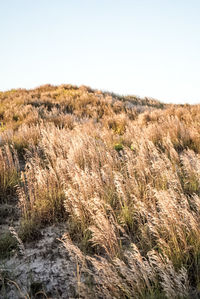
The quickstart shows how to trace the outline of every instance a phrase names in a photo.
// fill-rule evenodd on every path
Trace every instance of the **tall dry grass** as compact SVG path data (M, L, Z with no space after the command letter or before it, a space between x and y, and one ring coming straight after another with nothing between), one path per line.
M19 181L19 162L16 151L12 147L7 144L1 147L0 148L0 201L1 203L5 203L9 201L10 197L12 196L16 189L17 185Z
M134 97L124 97L92 90L87 87L78 87L67 85L57 87L45 86L29 91L24 90L1 94L1 116L3 124L2 137L4 148L1 149L4 153L7 145L13 142L15 147L25 166L21 173L21 179L18 185L18 196L22 214L23 230L34 236L34 229L61 220L66 222L67 237L62 240L67 250L75 250L83 265L84 275L89 276L90 284L82 284L82 292L88 292L89 296L98 295L101 289L105 298L183 298L198 292L200 264L200 219L199 215L200 201L200 130L199 122L200 106L185 106L165 105L151 99L138 99ZM0 159L6 163L5 154ZM8 101L13 109L8 110ZM95 292L91 295L91 288ZM16 110L20 107L20 113Z

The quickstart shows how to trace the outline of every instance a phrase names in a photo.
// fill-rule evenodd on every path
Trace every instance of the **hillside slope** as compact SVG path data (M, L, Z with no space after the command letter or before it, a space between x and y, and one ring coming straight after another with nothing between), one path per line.
M96 90L83 86L79 87L68 85L54 86L47 85L31 90L13 90L0 93L0 298L75 298L199 298L200 294L200 144L200 105L167 105L153 99L130 96L121 96Z

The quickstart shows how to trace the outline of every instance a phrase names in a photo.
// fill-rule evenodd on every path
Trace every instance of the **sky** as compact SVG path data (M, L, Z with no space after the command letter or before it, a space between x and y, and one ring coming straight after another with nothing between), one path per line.
M122 95L133 94L141 97L148 96L169 103L200 103L200 0L194 0L0 0L0 90L2 91L14 88L33 88L45 84L51 84L55 85L64 84L85 85L105 91L111 91Z

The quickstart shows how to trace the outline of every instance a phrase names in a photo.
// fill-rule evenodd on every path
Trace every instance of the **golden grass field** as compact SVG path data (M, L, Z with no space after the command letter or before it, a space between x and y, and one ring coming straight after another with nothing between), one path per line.
M37 239L42 228L62 222L66 228L66 232L60 239L61 243L73 253L83 268L77 270L77 298L199 298L200 290L200 113L200 105L170 105L148 98L141 99L135 96L121 96L92 89L85 86L78 87L70 85L53 86L46 85L32 90L12 90L0 93L0 200L1 206L12 203L19 212L19 225L15 232L17 240L15 246L5 233L0 236L0 261L11 256L10 248L16 248L23 250L23 246ZM6 289L6 280L0 270L0 285ZM81 275L88 278L82 280Z

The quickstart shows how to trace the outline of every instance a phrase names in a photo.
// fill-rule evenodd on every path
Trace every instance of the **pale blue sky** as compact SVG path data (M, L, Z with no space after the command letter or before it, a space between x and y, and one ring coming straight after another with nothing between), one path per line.
M77 85L88 85L94 88L111 91L122 94L132 94L153 97L165 102L186 103L200 103L200 0L83 0L0 0L0 90L5 90L13 88L32 88L46 83L55 84L69 83Z

